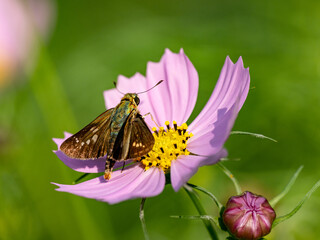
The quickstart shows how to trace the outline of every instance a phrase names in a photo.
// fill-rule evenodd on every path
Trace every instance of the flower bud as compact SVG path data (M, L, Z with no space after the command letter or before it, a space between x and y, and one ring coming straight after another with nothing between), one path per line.
M268 234L271 230L272 224L276 216L274 209L270 205L268 201L264 197L254 194L250 192L246 191L242 195L238 196L234 196L229 199L222 217L225 225L231 234L237 238L242 239L246 239L255 240L260 238Z

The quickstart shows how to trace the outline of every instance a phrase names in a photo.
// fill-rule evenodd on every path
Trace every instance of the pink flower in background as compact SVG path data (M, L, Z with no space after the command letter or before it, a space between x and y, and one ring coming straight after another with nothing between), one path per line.
M43 38L48 34L52 21L54 8L51 1L47 0L0 0L0 88L6 84L16 73L20 71L32 62L36 48L36 37L39 33Z
M241 56L235 64L227 57L214 91L202 111L188 127L186 123L196 103L199 82L197 71L182 50L177 54L173 53L167 49L159 63L148 62L146 77L138 73L130 78L119 76L117 86L122 92L138 92L148 89L153 86L160 80L164 80L164 82L152 90L139 95L140 101L139 109L142 114L151 113L156 123L162 128L158 129L149 116L144 119L154 132L155 144L152 151L142 158L133 161L131 165L125 167L123 171L120 169L113 172L110 180L106 181L103 176L75 185L69 185L55 184L60 187L57 190L107 202L111 204L133 198L154 196L160 194L163 190L166 182L165 174L169 174L172 186L176 192L196 173L199 167L217 163L221 157L225 157L227 153L223 146L229 135L235 120L248 94L250 79L249 70L244 68ZM95 172L104 172L105 159L89 160L80 160L68 158L58 149L56 154L66 165L77 171L90 173ZM122 96L115 88L104 92L105 100L107 109L115 106L119 103ZM61 143L71 135L66 133L64 139L54 139L59 148Z

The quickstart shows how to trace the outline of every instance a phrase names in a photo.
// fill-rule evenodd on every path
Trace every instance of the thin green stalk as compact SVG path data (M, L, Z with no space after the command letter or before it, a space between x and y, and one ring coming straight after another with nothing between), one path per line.
M75 180L72 184L76 184L77 183L84 178L90 174L91 173L85 173L83 174Z
M139 216L141 223L145 239L145 240L149 240L149 236L148 235L146 226L144 216L144 206L146 199L147 198L142 198L140 206L140 211Z
M239 196L242 192L241 188L237 180L231 172L230 172L220 161L217 165L221 168L224 173L230 178L234 185L236 189L236 192Z
M298 176L303 168L303 166L300 166L291 179L283 191L277 196L271 200L269 202L272 207L276 207L275 206L289 191L295 182Z
M320 180L316 182L316 183L300 202L298 204L291 212L283 216L277 217L275 221L273 223L273 227L274 227L280 223L290 218L298 212L301 207L302 207L305 202L305 201L309 199L315 190L316 191L320 186Z
M188 183L187 184L187 185L204 193L208 195L215 203L220 210L223 206L214 195L205 189L196 185Z
M275 142L276 142L278 141L274 139L263 135L261 134L254 133L241 131L233 131L229 134L232 135L248 135L253 136L257 138L265 139Z
M186 184L185 183L184 188L185 190L191 199L193 203L197 209L200 215L207 215L198 197L198 196L192 188ZM218 240L218 237L215 231L211 222L211 221L206 218L203 218L202 220L212 240Z

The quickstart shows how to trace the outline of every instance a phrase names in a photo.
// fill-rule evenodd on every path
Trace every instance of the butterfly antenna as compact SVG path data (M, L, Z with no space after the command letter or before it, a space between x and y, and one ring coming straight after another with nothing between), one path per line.
M158 83L149 89L145 91L137 93L137 94L141 94L147 92L151 90L163 82L165 80L160 80Z
M124 95L126 94L122 92L117 88L117 85L115 81L113 81L113 83L115 87L116 90L120 93Z

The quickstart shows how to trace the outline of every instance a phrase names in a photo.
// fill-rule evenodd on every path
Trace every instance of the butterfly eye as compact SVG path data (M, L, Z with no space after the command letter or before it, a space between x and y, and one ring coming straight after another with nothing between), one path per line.
M139 96L135 96L134 100L137 105L139 105L140 101L141 100L137 97Z

